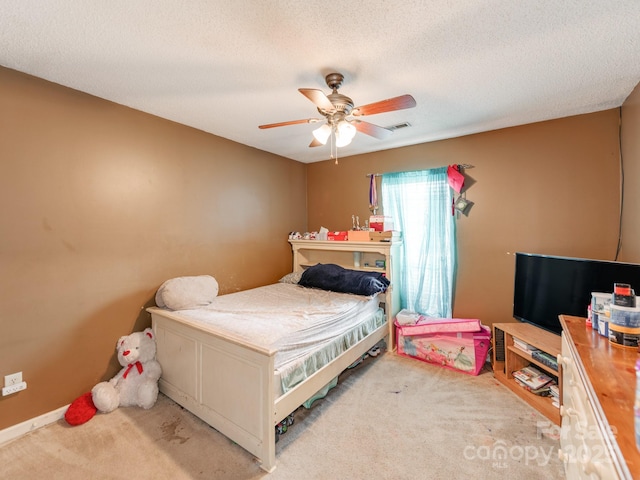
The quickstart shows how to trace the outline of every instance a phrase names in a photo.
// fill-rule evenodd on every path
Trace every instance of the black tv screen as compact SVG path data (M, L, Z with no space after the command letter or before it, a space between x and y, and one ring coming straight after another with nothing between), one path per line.
M583 317L587 317L587 308L591 301L592 292L613 293L614 283L628 283L637 293L640 289L640 265L627 263L566 257L550 256L517 252L516 256L513 309L513 316L518 320L530 323L557 334L562 333L558 315L563 314Z

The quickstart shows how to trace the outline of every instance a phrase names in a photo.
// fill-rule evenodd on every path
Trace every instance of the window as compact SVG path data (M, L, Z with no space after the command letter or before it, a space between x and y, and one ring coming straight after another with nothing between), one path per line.
M400 278L396 288L400 288L401 307L435 318L451 318L456 267L456 251L455 218L452 212L453 193L448 183L447 167L428 170L383 174L381 186L384 212L393 218L395 229L402 231L402 265Z

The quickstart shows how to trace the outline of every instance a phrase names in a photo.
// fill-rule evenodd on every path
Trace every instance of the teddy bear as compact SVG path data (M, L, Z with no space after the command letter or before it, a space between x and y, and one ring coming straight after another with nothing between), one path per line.
M116 345L118 361L123 367L111 380L99 383L89 392L76 399L70 406L65 415L67 422L72 425L78 425L87 421L93 417L96 412L109 413L119 407L137 406L147 410L155 404L158 394L158 381L162 372L160 364L156 359L156 346L153 329L148 328L141 332L136 332L120 338Z

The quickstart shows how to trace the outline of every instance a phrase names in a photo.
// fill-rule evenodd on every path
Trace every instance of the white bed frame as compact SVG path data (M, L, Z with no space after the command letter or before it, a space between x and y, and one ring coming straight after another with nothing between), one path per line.
M151 314L157 345L157 358L164 372L159 382L160 391L258 458L263 469L271 473L275 468L275 426L357 360L381 340L386 338L389 348L393 345L390 334L393 330L391 320L397 312L390 303L391 295L390 289L386 295L386 322L365 338L288 392L275 399L274 370L275 350L263 349L227 336L205 326L195 327L170 311L154 307L147 309ZM299 246L292 243L294 250L294 271L300 271L309 259L296 254L296 247L330 251L334 248L342 248L341 252L370 251L374 242L324 242L308 241ZM391 281L391 244L375 246L387 260L383 269Z

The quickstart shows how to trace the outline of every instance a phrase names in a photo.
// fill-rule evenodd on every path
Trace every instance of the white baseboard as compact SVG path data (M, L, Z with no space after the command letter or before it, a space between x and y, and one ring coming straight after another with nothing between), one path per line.
M69 404L58 409L18 424L12 426L2 430L0 430L0 445L8 442L37 429L62 419L69 406Z

